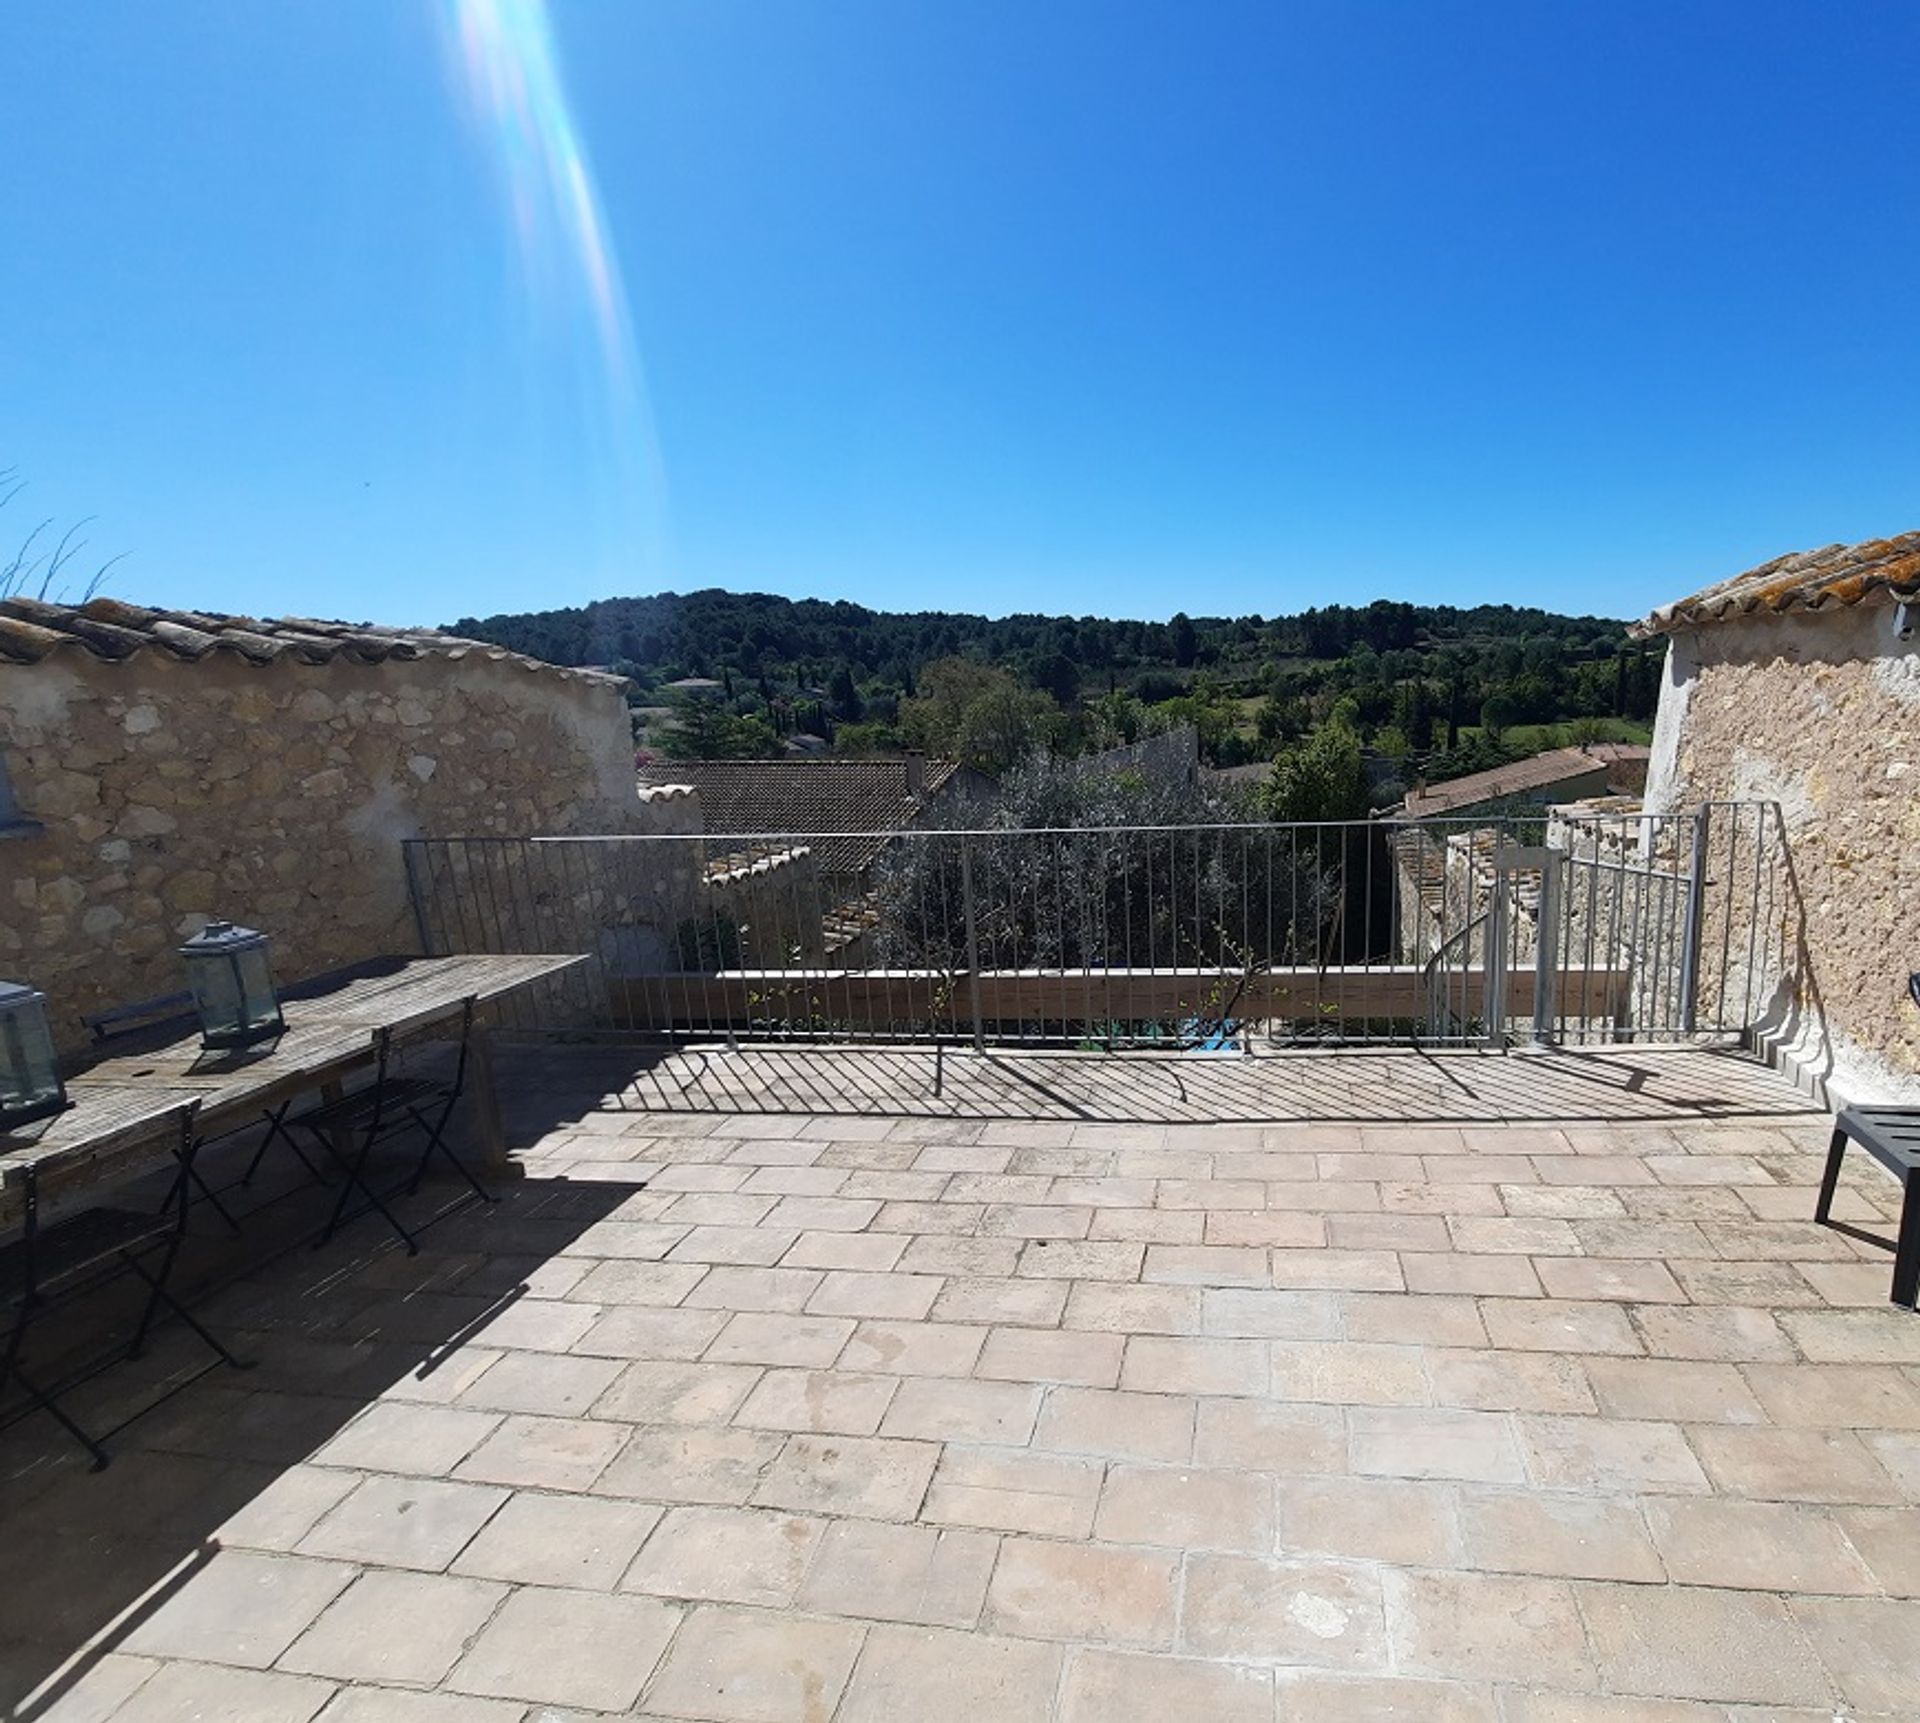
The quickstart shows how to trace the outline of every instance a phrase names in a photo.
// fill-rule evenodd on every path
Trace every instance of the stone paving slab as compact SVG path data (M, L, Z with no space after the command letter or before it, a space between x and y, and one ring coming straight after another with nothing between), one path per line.
M1603 1072L1600 1100L1543 1117L1538 1061L1472 1061L1483 1117L1419 1110L1444 1084L1417 1061L1326 1060L1310 1068L1320 1102L1390 1077L1416 1086L1365 1120L1257 1121L1275 1080L1259 1060L1207 1067L1204 1103L1221 1121L646 1109L560 1058L545 1090L519 1065L513 1113L544 1124L503 1204L440 1219L410 1260L367 1232L265 1268L212 1303L260 1369L198 1379L117 1434L115 1466L94 1478L31 1422L0 1436L0 1533L37 1559L0 1618L0 1676L12 1716L109 1723L240 1717L265 1723L530 1723L618 1716L706 1723L1162 1719L1421 1719L1423 1723L1748 1723L1912 1716L1920 1660L1920 1321L1887 1305L1887 1255L1810 1219L1825 1122L1762 1070L1717 1059L1663 1065L1652 1095ZM1851 1225L1886 1229L1898 1192L1858 1156L1842 1194ZM729 1083L779 1085L752 1062Z

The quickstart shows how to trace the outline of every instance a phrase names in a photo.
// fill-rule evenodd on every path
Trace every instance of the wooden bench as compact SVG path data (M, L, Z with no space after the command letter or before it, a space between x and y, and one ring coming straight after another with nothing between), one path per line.
M1904 1196L1897 1237L1894 1246L1895 1257L1891 1301L1912 1310L1920 1293L1920 1179L1914 1176L1920 1165L1920 1107L1866 1107L1844 1108L1837 1116L1815 1213L1816 1221L1827 1225L1847 1142L1855 1142L1903 1182Z

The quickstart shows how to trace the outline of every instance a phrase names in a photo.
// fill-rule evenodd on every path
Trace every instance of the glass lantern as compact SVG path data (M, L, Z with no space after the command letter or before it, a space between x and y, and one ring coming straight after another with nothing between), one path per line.
M52 1115L68 1105L47 1018L45 995L28 986L0 981L0 1129L6 1129Z
M259 932L216 919L181 947L206 1048L239 1048L280 1035L285 1029L268 957L269 937Z

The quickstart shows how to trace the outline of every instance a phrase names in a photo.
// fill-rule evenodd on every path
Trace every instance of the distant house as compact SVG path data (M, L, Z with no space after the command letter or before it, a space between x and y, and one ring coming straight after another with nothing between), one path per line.
M720 698L725 692L725 682L711 678L690 676L664 684L666 691L688 698Z
M177 990L182 978L174 947L214 915L249 923L274 936L277 968L286 980L370 955L418 949L399 839L638 831L650 826L633 785L624 678L553 666L494 646L437 633L301 619L269 620L158 609L99 598L79 608L13 597L0 603L0 976L44 989L63 1040L76 1038L80 1014Z
M1547 751L1503 766L1411 790L1398 810L1398 816L1413 820L1447 817L1473 817L1533 806L1546 806L1585 801L1601 796L1638 794L1645 785L1650 751L1647 747L1620 743L1595 743Z
M1275 761L1267 760L1236 766L1207 770L1206 777L1210 783L1233 790L1244 791L1261 789L1272 780L1277 770Z
M1086 776L1132 772L1164 782L1193 785L1200 777L1199 734L1192 724L1182 724L1153 735L1069 762L1069 768Z
M1677 812L1723 800L1776 802L1792 897L1771 909L1797 948L1795 965L1777 974L1723 978L1728 985L1758 985L1772 997L1764 1034L1806 1082L1848 1099L1920 1098L1920 1013L1907 995L1908 972L1920 970L1920 531L1898 537L1819 549L1777 559L1654 612L1634 632L1670 638L1646 797L1649 812Z
M968 796L992 794L992 780L955 762L908 758L661 761L639 769L641 786L689 785L697 792L708 838L807 837L827 889L862 890L865 872L891 833L920 826L934 808Z

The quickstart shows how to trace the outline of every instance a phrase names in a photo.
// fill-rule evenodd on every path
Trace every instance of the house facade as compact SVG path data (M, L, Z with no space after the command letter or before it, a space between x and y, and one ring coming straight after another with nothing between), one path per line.
M202 615L99 600L78 608L14 598L0 603L0 975L43 989L63 1043L81 1038L80 1015L177 990L183 982L175 947L213 916L245 922L274 936L276 968L287 979L376 954L420 948L399 840L416 836L496 836L647 829L635 788L622 678L566 669L435 632Z
M1635 632L1670 638L1646 797L1649 813L1681 812L1721 800L1777 803L1785 887L1766 908L1790 957L1753 976L1735 973L1741 957L1704 954L1702 986L1752 987L1767 999L1763 1039L1808 1085L1841 1100L1920 1100L1920 1012L1908 994L1909 973L1920 970L1920 533L1783 557L1653 613Z

